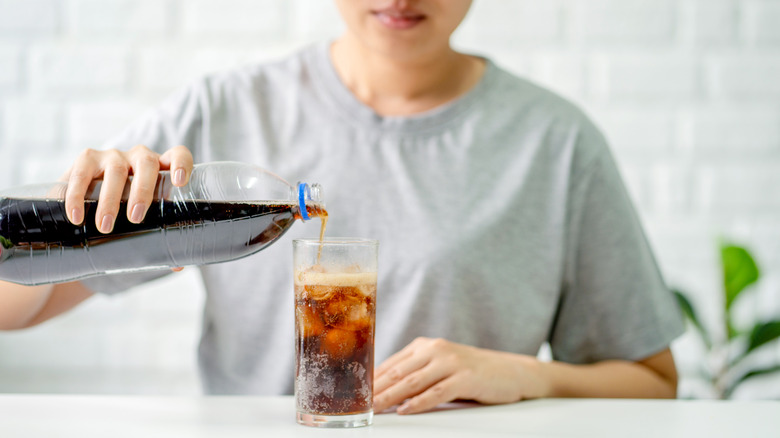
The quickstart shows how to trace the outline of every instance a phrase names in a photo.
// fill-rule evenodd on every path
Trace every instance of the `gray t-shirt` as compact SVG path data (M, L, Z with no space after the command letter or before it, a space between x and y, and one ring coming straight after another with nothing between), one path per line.
M340 80L329 58L328 43L310 47L282 61L209 76L180 91L108 144L123 150L142 143L160 152L178 144L189 146L197 162L230 160L254 163L289 180L322 183L330 218L327 235L367 237L380 239L380 269L377 308L376 359L378 364L418 336L439 337L484 348L533 355L548 341L555 359L575 364L610 359L639 360L665 349L683 329L680 313L664 283L604 138L582 112L556 95L504 71L488 60L485 75L471 92L442 107L411 117L382 117L357 100ZM319 220L294 226L279 242L247 259L200 267L207 294L198 359L206 392L224 394L291 394L294 370L292 258L291 239L318 235ZM152 277L148 273L95 278L83 282L98 292L114 293Z

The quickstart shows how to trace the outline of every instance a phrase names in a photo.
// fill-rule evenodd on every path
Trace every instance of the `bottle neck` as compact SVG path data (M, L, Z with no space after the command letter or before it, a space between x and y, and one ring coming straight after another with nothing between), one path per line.
M327 217L327 212L322 201L322 187L318 184L312 184L311 186L306 183L299 182L295 191L295 198L297 199L300 218L304 221L309 220L314 217Z

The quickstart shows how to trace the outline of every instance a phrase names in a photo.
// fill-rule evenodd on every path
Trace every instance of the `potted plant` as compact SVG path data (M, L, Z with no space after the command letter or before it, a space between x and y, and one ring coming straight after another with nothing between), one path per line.
M760 277L760 271L754 259L746 248L721 242L720 251L723 274L723 297L724 311L720 314L722 330L713 330L703 324L690 300L680 290L674 290L682 311L697 333L706 348L707 366L701 371L719 399L728 399L741 384L758 376L764 376L780 372L780 363L754 368L747 366L750 362L748 358L753 357L761 348L780 337L780 319L751 322L752 327L743 328L735 326L732 310L737 299L750 292L749 286L757 282Z

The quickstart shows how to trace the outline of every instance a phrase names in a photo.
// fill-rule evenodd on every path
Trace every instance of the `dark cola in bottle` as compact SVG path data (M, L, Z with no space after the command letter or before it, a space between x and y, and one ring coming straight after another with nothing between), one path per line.
M3 191L0 195L0 280L29 285L69 281L105 274L224 262L253 254L273 243L289 229L297 219L307 220L313 217L327 218L319 185L298 184L293 186L277 176L260 168L242 163L228 162L215 162L195 166L188 185L181 187L173 186L169 172L161 172L156 185L154 199L143 221L137 225L127 220L128 181L113 231L105 235L97 230L94 218L101 182L97 180L87 192L83 224L74 225L67 219L64 197L67 186L63 183L27 186Z

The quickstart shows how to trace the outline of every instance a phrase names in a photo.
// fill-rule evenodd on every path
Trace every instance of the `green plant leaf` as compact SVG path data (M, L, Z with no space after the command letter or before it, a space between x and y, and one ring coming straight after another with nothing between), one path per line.
M0 236L0 244L3 248L8 249L10 249L12 246L13 248L13 244L10 240L3 236Z
M731 322L730 318L726 321L727 327L727 332L728 340L731 340L736 338L740 336L741 334L739 330L733 326L732 322Z
M698 318L695 310L692 304L682 292L676 289L672 291L677 299L680 308L687 319L691 321L691 322L697 330L703 341L709 350L711 347L711 341L707 331Z
M754 377L780 372L780 365L777 365L769 367L760 369L753 370L744 374L732 382L726 390L725 393L726 398L730 398L732 393L737 389L739 385L745 381Z
M780 338L780 320L776 320L774 321L763 322L755 325L750 333L748 346L745 354L746 354L765 344L774 340Z
M745 248L733 245L721 244L721 256L723 268L724 280L724 289L726 296L726 308L727 312L741 292L748 286L754 283L759 279L760 273L758 268L752 256Z

